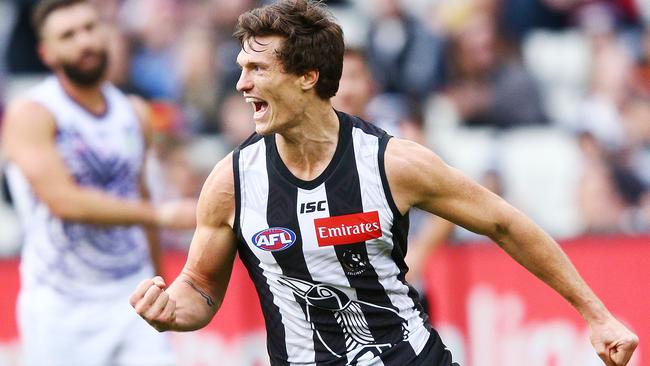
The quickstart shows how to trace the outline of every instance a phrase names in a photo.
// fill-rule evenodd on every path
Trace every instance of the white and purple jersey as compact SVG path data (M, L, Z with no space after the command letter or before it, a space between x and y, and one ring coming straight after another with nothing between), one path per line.
M127 280L144 270L150 270L151 266L146 237L142 228L137 226L98 226L63 220L53 215L46 204L37 197L19 168L10 162L7 172L10 187L22 224L24 235L21 266L21 279L24 287L37 286L47 286L66 296L79 299L94 299L113 296L118 291L120 280ZM56 120L56 145L59 153L72 177L80 186L96 188L116 197L136 199L140 196L139 183L145 151L143 134L136 114L129 99L111 84L105 84L101 89L107 107L103 114L97 115L83 108L66 93L57 79L52 75L29 92L28 98L44 106Z

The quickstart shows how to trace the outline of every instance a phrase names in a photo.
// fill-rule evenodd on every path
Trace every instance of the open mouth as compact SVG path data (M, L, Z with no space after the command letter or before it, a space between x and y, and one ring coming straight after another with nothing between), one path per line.
M253 107L254 111L254 118L258 118L265 114L269 107L267 102L263 100L257 98L247 97L245 102L251 103Z
M264 102L253 102L254 109L256 113L262 112L263 113L268 107L268 103Z

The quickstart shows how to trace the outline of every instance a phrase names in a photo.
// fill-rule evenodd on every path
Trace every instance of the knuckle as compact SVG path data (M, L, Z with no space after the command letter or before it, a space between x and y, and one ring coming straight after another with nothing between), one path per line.
M145 314L146 318L152 321L155 321L159 315L160 313L160 311L153 308L149 308L147 312Z
M165 314L160 313L153 319L159 324L165 324L169 321L169 317L164 315Z
M136 313L142 316L144 316L145 313L147 309L147 306L141 302L138 302L134 307L136 311Z
M157 295L163 290L158 287L159 286L152 285L147 291L147 292L152 294Z

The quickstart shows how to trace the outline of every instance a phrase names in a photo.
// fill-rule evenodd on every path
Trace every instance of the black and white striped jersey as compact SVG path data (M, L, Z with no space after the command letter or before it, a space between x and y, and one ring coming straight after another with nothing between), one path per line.
M237 202L235 228L239 241L239 254L256 286L265 318L269 355L273 365L404 365L419 364L426 352L428 360L442 361L446 352L436 332L428 326L427 317L419 303L417 293L405 282L408 215L401 215L390 194L383 162L384 154L390 136L380 129L357 118L337 111L340 123L339 140L332 160L322 174L311 182L298 179L286 167L279 156L273 136L253 135L234 151L234 172Z

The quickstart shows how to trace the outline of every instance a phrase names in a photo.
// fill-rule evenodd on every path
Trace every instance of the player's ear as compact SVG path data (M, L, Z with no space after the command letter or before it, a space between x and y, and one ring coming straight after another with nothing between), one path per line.
M37 45L36 49L39 57L42 62L50 68L53 64L53 60L50 54L47 49L47 47L43 40L41 40Z
M305 72L299 79L300 86L303 91L307 91L315 87L316 83L318 82L319 76L319 71L317 70L312 70Z

